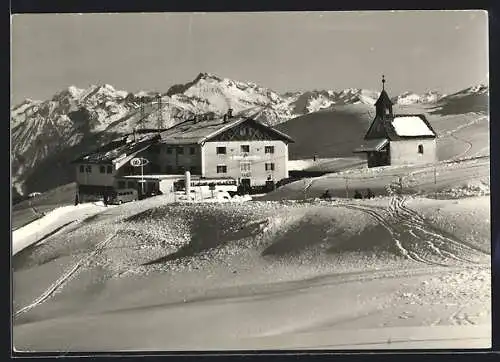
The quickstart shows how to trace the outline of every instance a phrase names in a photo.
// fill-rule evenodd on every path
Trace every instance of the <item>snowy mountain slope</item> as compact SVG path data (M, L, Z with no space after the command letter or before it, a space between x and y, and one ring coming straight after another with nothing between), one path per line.
M174 85L165 93L161 94L160 108L156 93L145 91L134 93L114 89L110 84L93 85L85 89L71 86L54 95L51 100L41 101L27 99L11 108L12 170L13 184L19 193L39 191L72 181L73 174L66 164L80 152L85 152L121 134L130 132L135 128L167 128L201 113L213 112L220 117L230 106L236 114L251 116L272 125L276 125L306 114L352 104L367 105L370 109L380 92L353 88L340 91L327 90L321 91L290 92L281 95L269 89L250 82L236 81L209 73L200 73L195 79L185 84ZM484 91L484 86L470 88L449 96L452 102L459 103L463 99ZM62 178L56 181L50 175L55 172ZM413 97L402 97L406 102ZM161 112L161 122L157 121Z
M484 84L479 84L441 98L436 104L433 113L441 115L455 115L469 113L479 113L487 115L489 111L489 87Z
M422 103L427 104L435 103L442 99L445 95L435 91L430 91L423 94L418 94L411 92L406 92L394 98L393 102L400 105L418 104Z

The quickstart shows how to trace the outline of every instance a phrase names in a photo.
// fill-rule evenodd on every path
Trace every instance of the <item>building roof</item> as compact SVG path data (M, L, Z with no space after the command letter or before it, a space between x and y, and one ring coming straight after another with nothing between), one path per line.
M382 90L379 97L376 102L375 105L377 106L380 104L386 105L390 105L392 106L393 104L385 90Z
M387 138L383 138L379 139L373 139L365 141L360 147L356 148L353 152L355 153L359 153L375 151L380 151L383 147L387 145L389 141Z
M85 154L72 161L72 163L105 164L110 164L123 161L125 159L134 157L138 153L146 149L158 141L159 137L158 132L149 132L151 133L131 134L119 139L111 142L101 147L90 153Z
M381 119L377 117L372 123L365 136L365 140L370 139L380 138L381 135L373 138L366 138L371 132L372 128L376 122L383 122L384 136L390 140L393 141L408 139L417 139L436 138L436 134L429 122L423 114L404 114L402 115L395 115L392 117L388 117Z
M276 135L276 138L285 140L289 142L294 142L292 138L285 134L259 121L250 118L242 117L231 117L226 122L223 118L200 120L192 119L178 124L161 133L161 142L169 144L200 144L209 140L217 135L238 125L246 121L250 121L255 123L260 126L264 127Z
M422 118L418 116L402 116L393 117L393 119L391 122L394 129L397 135L402 137L407 136L431 136L435 135L433 131L428 124L424 122Z

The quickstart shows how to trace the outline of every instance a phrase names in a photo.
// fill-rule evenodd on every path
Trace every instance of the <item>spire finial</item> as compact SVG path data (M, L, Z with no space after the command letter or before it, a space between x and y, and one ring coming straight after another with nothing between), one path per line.
M382 85L383 91L385 88L385 77L386 76L382 75Z

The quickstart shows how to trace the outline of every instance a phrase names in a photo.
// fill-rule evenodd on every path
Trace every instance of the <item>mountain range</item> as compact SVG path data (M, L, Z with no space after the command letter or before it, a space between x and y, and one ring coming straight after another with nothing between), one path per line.
M373 106L380 92L366 89L322 90L279 93L251 82L244 82L221 77L210 73L200 73L196 78L185 84L172 85L164 94L145 91L135 93L119 90L108 84L94 85L84 89L71 86L55 94L51 99L43 101L27 99L11 108L11 136L12 184L20 195L35 191L44 191L72 180L74 175L68 162L77 156L136 128L167 128L197 115L212 112L220 116L231 107L236 115L250 116L274 126L305 115L327 109L356 104ZM433 91L422 94L406 92L393 98L394 103L399 105L428 104L446 108L448 103L461 103L464 98L487 94L488 86L480 84L447 96Z

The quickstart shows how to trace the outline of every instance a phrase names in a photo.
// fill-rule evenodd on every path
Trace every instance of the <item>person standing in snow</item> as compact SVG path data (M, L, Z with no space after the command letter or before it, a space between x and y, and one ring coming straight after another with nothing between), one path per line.
M331 199L331 196L328 189L323 193L322 198L325 199Z

